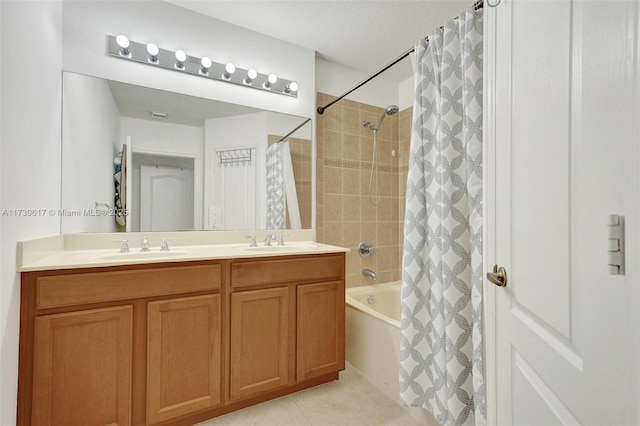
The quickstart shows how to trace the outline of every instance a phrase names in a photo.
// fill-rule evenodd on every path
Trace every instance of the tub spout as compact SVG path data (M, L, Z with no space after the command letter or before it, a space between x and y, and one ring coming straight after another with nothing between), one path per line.
M366 268L364 270L363 268L362 274L369 277L374 281L378 280L377 279L377 275L373 270Z

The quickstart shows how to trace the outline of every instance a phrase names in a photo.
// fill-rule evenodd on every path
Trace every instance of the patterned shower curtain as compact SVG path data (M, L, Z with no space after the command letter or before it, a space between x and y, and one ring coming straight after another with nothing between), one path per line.
M266 173L267 189L267 218L266 228L270 230L275 230L284 229L286 220L285 213L286 202L285 193L285 187L282 148L282 143L275 143L267 148L266 153L266 165L267 169Z
M400 396L405 405L429 409L441 425L486 424L486 412L482 340L482 33L483 11L470 7L458 17L432 33L416 47L413 122L406 199L405 236L403 249Z

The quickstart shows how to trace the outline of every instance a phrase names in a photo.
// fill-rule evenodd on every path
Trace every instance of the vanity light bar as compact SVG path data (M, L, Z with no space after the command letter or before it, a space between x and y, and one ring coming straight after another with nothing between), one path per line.
M201 58L188 55L181 50L173 51L160 48L152 43L147 44L130 41L124 35L114 36L108 35L108 54L115 57L175 71L251 88L297 98L298 82L291 80L283 79L272 74L264 74L257 72L253 69L244 69L236 67L229 63L219 63L211 61L208 57ZM122 47L125 40L126 47Z

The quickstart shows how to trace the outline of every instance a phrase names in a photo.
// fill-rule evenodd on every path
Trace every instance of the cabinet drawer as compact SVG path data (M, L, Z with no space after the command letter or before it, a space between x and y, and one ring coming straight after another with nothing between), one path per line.
M36 288L37 299L36 308L41 309L100 302L158 296L190 292L220 289L222 280L221 264L185 266L152 269L112 271L46 276L37 277Z
M316 281L342 279L344 275L344 254L330 256L316 256L303 258L233 262L231 269L231 279L232 287L242 287L265 284L272 284L312 280Z

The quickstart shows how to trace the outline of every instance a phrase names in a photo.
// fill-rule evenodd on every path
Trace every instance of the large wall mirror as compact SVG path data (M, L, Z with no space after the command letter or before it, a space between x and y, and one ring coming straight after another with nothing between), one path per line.
M274 229L310 229L312 225L312 127L310 119L164 91L72 73L63 72L62 203L61 233L84 232Z

